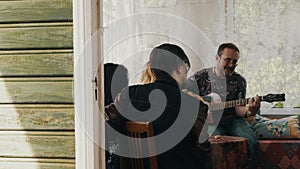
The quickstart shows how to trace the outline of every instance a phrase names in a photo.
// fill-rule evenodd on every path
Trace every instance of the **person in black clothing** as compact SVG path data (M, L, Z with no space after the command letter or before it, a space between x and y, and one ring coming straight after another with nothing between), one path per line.
M116 128L116 130L122 133L125 125L125 121L152 121L154 132L154 139L156 147L158 166L161 169L208 169L212 168L211 145L208 141L208 137L206 121L208 106L187 94L181 91L183 85L186 80L190 64L189 60L184 51L177 45L165 43L154 48L150 54L149 65L152 72L156 79L153 83L130 86L123 89L121 93L117 96L114 103L105 107L106 117L107 122ZM124 148L129 147L125 140L120 139L120 147ZM123 151L128 153L128 149Z
M128 86L129 81L128 76L128 71L126 67L122 65L113 63L105 63L104 66L104 90L105 106L110 104L113 103L113 100L116 96L123 88ZM106 169L120 169L120 163L119 158L117 154L115 154L118 148L119 148L117 139L115 137L111 137L107 134L105 138L106 148L107 146L106 157Z

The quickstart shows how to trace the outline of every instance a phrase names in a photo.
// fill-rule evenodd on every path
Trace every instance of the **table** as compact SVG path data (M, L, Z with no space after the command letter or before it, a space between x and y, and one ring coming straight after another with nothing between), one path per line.
M247 138L228 136L222 136L216 135L218 136L211 136L209 139L212 145L213 167L215 169L248 169L249 165L249 157Z

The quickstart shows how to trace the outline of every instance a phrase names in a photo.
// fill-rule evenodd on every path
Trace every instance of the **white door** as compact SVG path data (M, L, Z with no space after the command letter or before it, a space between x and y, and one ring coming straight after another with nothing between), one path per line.
M101 23L101 5L100 0L74 0L73 3L74 41L74 84L75 116L76 167L78 169L105 169L104 160L105 157L100 145L104 142L104 133L103 131L104 127L100 117L100 113L103 108L101 92L98 89L100 96L96 99L97 92L95 91L97 88L95 79L97 75L97 70L101 71L103 63L101 63L101 35L100 31ZM102 89L101 75L97 81L98 88ZM100 102L99 107L97 102Z

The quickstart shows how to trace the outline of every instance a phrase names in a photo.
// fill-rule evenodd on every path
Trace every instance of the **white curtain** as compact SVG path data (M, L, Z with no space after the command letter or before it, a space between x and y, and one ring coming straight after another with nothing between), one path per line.
M215 49L220 41L224 41L225 37L223 33L225 30L225 5L223 0L133 0L103 0L103 10L104 16L103 20L104 46L104 56L105 62L111 62L123 64L129 69L131 83L138 83L140 78L139 73L142 69L143 65L148 61L150 51L156 46L166 42L178 44L183 48L188 55L192 63L192 68L190 74L205 67L213 66L214 62Z
M285 108L292 108L300 105L300 31L300 24L299 20L300 14L300 0L272 0L256 1L252 0L248 1L240 0L236 0L234 6L234 37L240 48L242 57L238 67L238 70L244 75L248 82L248 95L251 96L258 94L262 95L270 93L286 93L286 100L283 104Z

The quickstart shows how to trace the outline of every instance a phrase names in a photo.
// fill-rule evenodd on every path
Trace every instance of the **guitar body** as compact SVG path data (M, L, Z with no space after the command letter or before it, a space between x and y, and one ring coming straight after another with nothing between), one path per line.
M206 96L209 96L211 99L211 104L220 103L222 102L221 97L216 93L211 93Z
M207 119L209 123L209 124L213 124L214 123L213 114L214 113L218 113L213 111L216 111L221 110L225 108L228 108L234 107L236 106L227 106L225 107L226 103L227 102L222 102L221 97L216 93L211 93L207 95L203 98L208 97L209 97L210 102L207 102L207 103L209 106ZM224 105L224 107L223 108L217 105ZM243 104L241 105L235 105L238 106L244 106Z
M210 105L222 103L221 97L216 93L211 93L207 95L206 96L210 97L210 101L211 100L209 104ZM210 107L208 110L208 114L207 119L210 124L214 123L213 116L212 114L214 113L210 110Z

